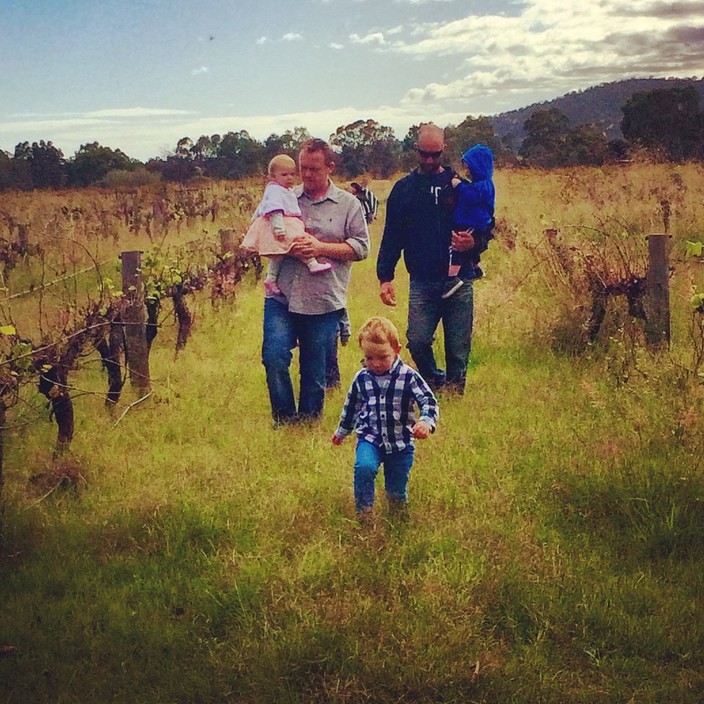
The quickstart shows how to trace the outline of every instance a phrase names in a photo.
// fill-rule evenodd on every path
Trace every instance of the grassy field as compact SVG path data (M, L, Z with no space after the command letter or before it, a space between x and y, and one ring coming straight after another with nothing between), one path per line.
M701 380L689 331L691 285L701 281L700 264L684 259L684 241L704 239L704 175L698 167L636 166L609 171L499 172L499 227L486 259L487 277L476 284L475 338L466 396L441 396L439 432L419 445L410 485L411 507L406 520L388 514L381 490L371 527L355 521L352 493L353 442L337 448L330 444L346 389L330 391L320 424L274 430L260 361L262 288L245 280L235 300L212 308L207 294L189 300L196 317L193 335L178 357L174 353L175 328L167 317L151 354L153 396L129 409L136 396L130 390L111 414L104 407L105 382L97 360L87 359L73 376L77 433L63 468L76 481L56 488L52 452L56 433L40 396L28 392L11 419L14 428L7 440L0 573L0 702L123 703L133 704L375 702L695 704L704 700L704 433ZM589 300L578 273L584 251L595 252L618 270L618 251L641 256L646 234L664 231L672 233L672 345L669 351L649 353L622 300L613 300L597 341L576 353L564 342L579 337ZM400 307L388 310L378 301L374 264L382 223L374 223L374 256L354 266L349 308L355 329L371 314L387 314L405 331L407 287L399 274ZM557 266L542 232L555 227L576 266L570 278ZM360 352L353 344L340 350L344 388L358 367ZM383 202L391 184L373 183Z

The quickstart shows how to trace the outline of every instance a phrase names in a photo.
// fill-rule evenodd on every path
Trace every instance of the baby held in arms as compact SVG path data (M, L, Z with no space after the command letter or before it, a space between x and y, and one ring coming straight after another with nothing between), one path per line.
M243 249L254 251L269 259L264 285L268 294L281 294L277 281L282 259L290 249L296 237L305 233L300 206L292 188L295 182L297 170L295 161L289 155L279 154L270 161L268 168L269 180L265 188L263 196L254 214L249 228L241 245ZM332 264L311 258L304 261L311 273L319 273L328 271Z

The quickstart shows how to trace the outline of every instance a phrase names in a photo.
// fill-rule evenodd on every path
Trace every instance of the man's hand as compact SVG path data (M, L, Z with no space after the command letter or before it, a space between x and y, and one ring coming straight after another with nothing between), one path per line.
M344 440L344 437L341 437L336 434L333 434L331 440L332 444L338 446L342 444Z
M470 230L464 231L452 231L452 241L451 243L454 250L461 251L469 251L475 247L475 241Z
M425 421L419 420L414 425L412 429L412 433L414 438L421 439L426 439L430 436L431 432L431 428Z
M383 303L388 306L396 306L396 298L394 286L393 282L389 281L390 282L382 282L380 286L380 297Z
M317 238L307 233L304 235L300 235L294 238L292 246L288 253L290 255L303 260L309 259L315 257L322 256L321 242Z

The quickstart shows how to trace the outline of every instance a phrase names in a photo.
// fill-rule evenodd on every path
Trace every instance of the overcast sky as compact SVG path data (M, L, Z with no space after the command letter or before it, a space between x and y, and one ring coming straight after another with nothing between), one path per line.
M247 130L257 140L301 125L326 140L337 127L368 117L392 128L401 140L412 125L431 120L440 125L457 124L467 116L492 115L603 83L631 77L703 76L704 72L704 0L524 0L40 0L0 0L0 149L11 152L20 141L50 140L70 158L81 144L97 141L141 160L171 152L180 138Z

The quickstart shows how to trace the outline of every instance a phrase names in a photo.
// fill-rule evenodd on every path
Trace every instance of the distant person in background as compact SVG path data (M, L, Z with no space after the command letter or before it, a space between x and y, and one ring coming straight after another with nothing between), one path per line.
M357 182L353 182L349 185L353 193L361 202L367 224L371 224L376 219L378 207L378 200L371 190Z
M265 368L272 414L276 423L289 423L304 419L317 419L322 413L325 394L327 357L346 304L352 262L367 258L369 251L369 236L361 205L351 194L335 186L329 177L334 169L334 154L328 143L320 139L309 139L302 145L299 157L299 166L302 184L294 189L302 215L306 233L296 237L288 255L283 259L277 281L280 293L267 292L264 303L262 362ZM299 349L300 387L298 405L295 399L290 370L295 346ZM313 274L304 262L314 257L331 263L330 270Z
M361 328L358 338L363 355L363 369L357 372L349 389L338 426L332 437L332 444L340 446L346 436L354 432L357 436L354 476L355 507L361 520L369 520L374 502L376 476L380 465L384 465L385 487L389 508L393 510L405 507L408 501L408 481L414 458L414 439L427 439L434 431L439 415L437 401L431 390L419 373L404 363L399 356L401 348L398 331L391 321L382 317L371 317Z
M305 234L300 206L292 188L296 181L297 171L295 162L289 155L281 154L272 158L268 166L269 181L265 188L263 196L253 216L252 222L241 244L242 249L253 251L268 258L268 266L264 282L267 293L274 294L281 294L277 281L283 258L290 250L295 237ZM312 274L318 274L330 270L331 264L327 262L319 262L315 257L311 257L304 262Z
M479 143L464 152L461 159L467 170L468 181L457 176L453 177L451 183L455 190L456 198L453 220L453 231L469 231L474 239L474 246L470 250L460 251L451 246L449 271L443 298L449 298L464 285L465 281L477 279L484 275L479 263L481 254L487 249L489 242L493 237L495 202L495 187L493 181L493 154L489 148Z
M380 296L383 304L396 306L396 294L393 281L396 266L402 254L410 277L407 336L410 353L421 376L435 389L446 387L462 394L466 381L466 372L470 354L473 323L473 284L470 278L448 298L444 298L450 262L450 246L459 251L471 250L475 245L471 232L453 232L454 194L452 179L456 175L453 169L442 165L441 161L445 146L444 131L432 123L419 127L416 145L418 167L394 184L387 203L385 224L377 262L377 274L380 284ZM444 332L446 371L438 368L433 348L435 332L441 320Z

